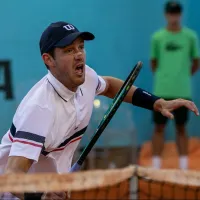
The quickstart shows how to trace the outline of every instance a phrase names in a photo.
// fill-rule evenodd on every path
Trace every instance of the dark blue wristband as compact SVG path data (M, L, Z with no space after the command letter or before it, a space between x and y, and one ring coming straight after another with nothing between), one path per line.
M153 106L156 100L160 99L160 97L158 97L140 88L137 88L134 93L132 97L132 104L136 106L151 110L153 110Z

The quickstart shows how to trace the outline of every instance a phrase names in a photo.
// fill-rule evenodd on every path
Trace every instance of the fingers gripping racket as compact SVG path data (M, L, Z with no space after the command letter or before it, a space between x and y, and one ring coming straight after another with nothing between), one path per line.
M139 61L135 66L123 84L121 88L117 94L116 95L111 105L105 114L98 127L91 140L87 146L84 149L76 163L73 165L70 171L70 172L74 172L79 170L81 167L87 156L106 127L110 121L122 102L136 79L142 67L142 62Z

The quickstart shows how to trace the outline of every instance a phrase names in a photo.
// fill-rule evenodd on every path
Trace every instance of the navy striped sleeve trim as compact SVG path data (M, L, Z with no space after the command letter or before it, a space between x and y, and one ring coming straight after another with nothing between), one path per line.
M45 155L45 156L54 151L58 151L63 150L66 146L67 145L71 143L81 139L81 137L84 133L86 131L87 127L84 128L74 134L69 138L67 139L56 148L50 152L45 151L45 149L42 150L42 154Z
M9 139L10 137L11 142L15 143L16 142L20 143L27 144L38 147L42 148L44 144L45 140L45 137L43 136L38 135L33 133L22 131L17 131L16 133L16 127L12 123L10 130Z
M98 84L96 90L97 92L101 86L101 82L98 77Z
M12 124L10 130L11 135L14 137L16 132L16 128L12 122Z
M45 137L32 133L29 132L19 131L17 133L16 131L15 138L20 138L29 140L34 141L40 143L42 143L42 145L45 141Z

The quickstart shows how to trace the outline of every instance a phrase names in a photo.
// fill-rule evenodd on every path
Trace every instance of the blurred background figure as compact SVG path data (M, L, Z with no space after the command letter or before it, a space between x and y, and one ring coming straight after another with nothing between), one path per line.
M167 23L167 26L155 32L152 37L151 44L151 66L154 76L154 94L160 96L165 99L176 99L174 98L192 99L191 84L191 77L198 69L198 60L199 56L198 47L198 41L196 33L192 30L186 27L181 25L181 20L183 8L180 3L174 1L170 1L165 4L164 10ZM185 108L181 108L174 112L176 133L176 142L179 155L179 167L182 169L188 169L188 159L187 155L188 151L188 140L186 130L186 124L188 120L188 110ZM155 125L154 130L154 134L152 140L152 148L153 153L152 164L154 168L161 168L161 155L164 145L164 133L167 121L167 119L157 112L153 112L153 120Z

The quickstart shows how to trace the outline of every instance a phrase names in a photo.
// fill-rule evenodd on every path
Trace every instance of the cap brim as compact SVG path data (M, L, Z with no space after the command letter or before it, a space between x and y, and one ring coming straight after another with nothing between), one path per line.
M72 33L62 39L57 43L53 46L58 47L64 47L69 45L73 43L73 41L77 39L79 37L83 38L83 40L93 40L95 37L92 33L88 32L74 32L76 33Z

